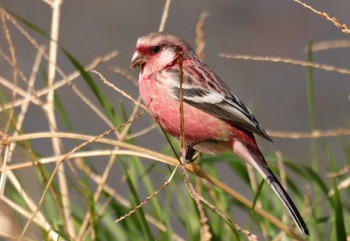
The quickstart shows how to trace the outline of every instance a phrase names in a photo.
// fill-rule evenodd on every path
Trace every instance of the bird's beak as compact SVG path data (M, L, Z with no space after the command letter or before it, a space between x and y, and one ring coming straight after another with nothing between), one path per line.
M133 55L131 60L131 64L130 68L133 69L140 66L144 65L147 61L147 57L146 56L141 54L137 51L135 51Z

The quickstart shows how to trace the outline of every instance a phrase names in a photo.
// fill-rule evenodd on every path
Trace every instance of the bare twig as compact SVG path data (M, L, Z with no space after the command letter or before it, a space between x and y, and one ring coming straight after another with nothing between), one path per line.
M202 12L200 15L199 19L196 26L196 37L195 41L196 45L196 54L202 59L206 58L205 57L205 50L204 52L205 47L204 28L205 19L209 16L209 13L207 12Z
M341 176L349 172L350 172L350 165L346 165L345 167L337 171L334 171L327 174L327 177L336 177Z
M132 83L136 86L138 85L138 81L137 78L136 78L127 70L120 67L110 67L112 68L108 68L112 71L125 77L130 80L131 80Z
M182 173L184 178L186 187L192 198L195 201L197 209L199 213L201 226L201 240L203 241L207 241L211 240L212 236L208 223L208 219L205 213L202 205L201 202L204 198L196 192L196 191L190 181L189 178L187 171L183 165L181 165L182 169ZM217 209L212 209L212 211L216 210Z
M126 136L125 138L126 140L131 139L133 139L141 136L153 130L157 127L158 127L158 124L154 124L150 125L150 126L143 129L137 132L135 132Z
M58 240L60 237L60 235L53 230L53 229L48 222L44 219L43 220L43 216L40 214L33 219L33 221L41 227L47 232L48 232L48 236L50 239L51 240ZM31 213L26 210L19 205L14 202L5 196L3 198L2 196L2 201L5 203L14 210L15 210L23 216L29 218L30 218ZM18 236L16 239L17 241L21 239ZM23 236L22 238L21 236L22 240L26 240Z
M143 108L145 108L144 106L139 103L141 102L136 100L124 91L117 87L106 79L101 73L96 70L91 70L91 72L97 74L106 85L118 92L128 99L132 101L135 105L140 106Z
M150 153L146 153L132 150L119 150L113 149L115 150L106 149L108 150L96 150L77 152L69 156L66 160L73 160L79 158L89 157L106 156L116 155L129 156L134 156L147 159L168 163L169 162L162 161L162 158L160 156L154 155ZM40 159L17 164L7 165L6 170L8 171L11 170L18 170L35 166L39 166L48 164L56 162L60 160L65 156L63 155L59 155L61 156L57 156L45 157ZM1 169L0 168L0 172L1 172L6 169ZM61 139L64 135L60 135Z
M344 24L340 23L338 19L334 17L331 17L328 13L320 11L315 9L309 5L299 0L295 0L293 1L301 5L307 9L308 9L326 19L334 24L337 28L341 29L342 32L349 35L350 31L346 24Z
M144 206L148 201L154 197L170 183L179 165L178 163L167 181L165 182L156 190L142 202L126 214L121 217L114 222L117 223L124 220L125 219L130 216L134 213L140 208Z
M8 43L11 56L11 60L10 60L13 67L12 76L13 77L12 81L14 86L17 86L17 76L18 70L16 54L15 50L11 36L9 29L8 29L6 21L7 21L3 12L1 12L1 18L3 26L3 30L4 29L7 42ZM10 127L11 126L13 121L14 111L15 110L11 109L10 108L7 121L5 127L5 131L7 131ZM12 101L14 101L16 97L16 92L12 90Z
M49 54L48 77L48 88L52 89L48 93L44 110L45 110L49 125L49 128L52 134L57 131L57 126L54 108L55 108L54 101L55 92L52 88L54 81L56 73L56 67L58 44L57 44L59 32L60 14L62 0L54 0L51 5L52 11L52 15L51 26ZM75 239L75 231L73 221L71 214L71 207L69 197L70 197L69 192L67 180L66 178L64 165L59 165L58 174L59 187L62 198L62 205L64 216L63 225L67 231L68 235L72 238ZM51 138L54 155L61 155L61 146L62 144L60 140L56 138Z
M350 40L340 39L338 40L329 40L320 42L316 42L312 44L312 52L316 52L328 50L338 48L349 48L350 46ZM306 49L305 47L305 51L306 53Z
M159 32L163 32L165 28L165 26L169 12L171 0L166 0L165 3L165 4L161 20L160 25L158 30Z
M343 189L348 188L350 187L350 177L347 178L338 183L337 188L339 190ZM333 187L328 193L328 196L333 196L335 191Z
M323 131L319 130L315 130L311 132L287 132L277 131L267 130L268 134L272 137L279 138L300 139L305 138L315 138L332 137L345 136L350 135L350 130L344 129L336 129L334 130Z
M16 145L16 143L11 143L5 150L5 156L3 160L2 166L2 170L4 170L2 173L0 181L0 197L2 197L4 193L6 182L6 176L7 174L6 169L7 163L11 162L12 153L14 152ZM19 131L22 127L27 110L28 110L29 102L26 102L28 103L24 103L21 107L21 110L18 116L13 136L17 136L19 133ZM33 87L36 79L35 77L40 65L42 55L38 52L37 56L36 57L31 75L29 81L28 85L27 92L30 93L30 91Z
M22 134L18 136L14 137L7 137L0 141L0 145L8 144L12 142L16 142L33 140L38 139L44 139L54 137L70 139L75 140L79 140L88 141L96 137L93 136L73 133L56 132L53 137L50 132L38 132L32 133ZM144 155L150 155L152 158L151 159L175 166L178 162L178 160L156 152L134 145L129 144L124 142L120 142L119 140L113 140L105 138L98 138L93 142L115 146L116 146L141 153ZM61 158L63 159L66 155Z
M185 157L186 149L187 149L185 137L185 126L183 100L183 87L182 89L183 81L183 53L181 52L177 52L179 65L179 109L180 117L179 115L180 123L180 136L181 150L183 155L180 158ZM183 161L181 158L180 162L184 164L185 162L185 158Z
M11 82L5 79L0 76L0 83L2 86L12 90L13 91L14 91L18 94L24 97L23 99L31 99L31 102L36 105L41 106L43 106L43 102L38 98L37 98L32 94L28 94L26 91L19 87L15 85ZM0 108L0 112L7 111L5 110L11 109L15 107L19 106L28 101L24 101L19 104L15 104L19 101L17 99L6 104L1 105Z
M9 241L10 240L17 241L18 239L18 237L11 235L7 233L0 232L0 237L4 237L5 239ZM30 239L30 238L25 237L21 240L26 241L35 241L34 239Z
M333 66L314 63L298 60L289 58L285 58L268 56L259 56L245 55L241 55L239 54L235 55L220 53L219 55L224 58L234 59L247 60L259 61L268 62L273 62L290 64L303 66L304 67L313 67L319 69L321 69L327 71L331 71L336 72L342 74L350 75L350 70L348 69L342 68L338 68Z

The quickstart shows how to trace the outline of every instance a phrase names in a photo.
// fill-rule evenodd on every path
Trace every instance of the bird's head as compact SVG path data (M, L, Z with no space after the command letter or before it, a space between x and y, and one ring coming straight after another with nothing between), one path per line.
M136 45L134 53L131 60L131 68L141 67L141 72L149 74L159 71L169 66L174 65L178 57L178 53L181 52L184 57L189 53L193 52L189 45L177 36L168 33L160 32L155 32L139 38Z

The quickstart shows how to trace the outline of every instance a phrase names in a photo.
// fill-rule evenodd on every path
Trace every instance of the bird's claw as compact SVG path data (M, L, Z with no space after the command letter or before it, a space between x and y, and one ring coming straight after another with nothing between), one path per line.
M180 155L180 159L183 164L188 164L195 161L198 158L199 154L200 153L191 146L187 146L186 150L185 151L181 151Z

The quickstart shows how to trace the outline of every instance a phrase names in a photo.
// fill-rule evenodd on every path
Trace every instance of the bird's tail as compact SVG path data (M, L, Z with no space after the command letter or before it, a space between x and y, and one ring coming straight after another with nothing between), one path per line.
M309 230L302 217L292 200L277 178L270 169L267 165L266 161L261 153L258 149L254 150L253 152L248 150L243 144L239 142L238 145L234 146L234 152L240 156L256 168L273 190L279 198L288 211L293 220L298 227L302 234L309 235Z
M309 230L302 217L295 205L288 194L279 181L276 176L275 176L267 165L266 165L257 170L264 176L265 181L268 183L279 198L288 211L295 223L298 227L302 234L307 235L309 235ZM263 172L264 174L261 173Z

